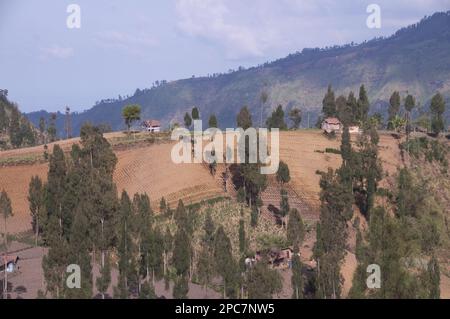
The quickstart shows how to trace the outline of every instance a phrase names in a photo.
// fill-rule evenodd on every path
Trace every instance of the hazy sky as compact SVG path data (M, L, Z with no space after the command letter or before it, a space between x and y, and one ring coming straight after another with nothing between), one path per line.
M172 80L234 69L241 65L247 67L282 57L306 47L316 47L368 40L376 36L389 35L399 28L416 22L426 15L439 11L450 11L450 0L247 0L111 0L0 0L0 88L8 88L10 99L17 102L23 111L45 109L50 111L61 110L68 104L74 111L89 108L98 100L134 93L135 89L149 87L156 80ZM372 3L378 4L381 9L381 29L371 29L366 26L367 13L365 8ZM81 29L69 29L66 24L68 4L79 4L81 11Z

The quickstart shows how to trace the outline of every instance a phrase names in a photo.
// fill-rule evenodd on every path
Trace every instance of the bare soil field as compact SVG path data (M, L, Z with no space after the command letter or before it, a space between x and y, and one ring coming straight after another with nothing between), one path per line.
M150 146L127 149L115 151L118 161L114 176L119 193L125 190L132 196L137 192L142 193L146 192L150 197L153 209L159 209L159 201L163 195L172 207L176 207L178 200L182 199L186 205L215 197L227 195L203 166L196 164L174 164L169 156L173 143L156 143ZM7 224L9 233L17 233L25 231L31 228L31 219L28 204L28 186L32 176L38 175L45 181L48 168L48 163L26 165L0 166L0 190L4 189L10 196L12 203L14 216L8 219ZM11 151L0 152L0 159L25 154L39 154L43 151L43 147L34 147L29 149L22 149ZM78 138L60 142L64 150L70 150L72 144L78 142ZM1 230L4 222L2 218L0 222ZM115 135L109 134L108 138Z

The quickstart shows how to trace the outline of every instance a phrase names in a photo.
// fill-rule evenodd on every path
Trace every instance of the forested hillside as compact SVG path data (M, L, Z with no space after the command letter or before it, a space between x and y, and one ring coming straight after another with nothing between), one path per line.
M242 68L225 74L217 74L168 82L160 81L149 89L138 90L130 97L99 101L91 109L73 116L74 134L78 134L83 122L89 121L95 124L106 123L114 130L125 128L121 115L121 110L125 104L138 104L142 106L142 117L160 119L166 127L172 122L183 122L182 115L193 106L198 106L203 111L201 117L205 122L211 113L215 113L219 120L219 127L226 127L234 124L234 116L243 105L248 105L254 118L259 118L262 109L264 119L280 103L288 110L294 106L302 108L305 115L302 126L307 126L308 111L310 127L315 124L322 102L323 94L328 84L332 84L335 90L347 95L351 91L356 92L361 82L366 86L373 111L386 115L390 95L394 91L399 91L403 95L409 93L416 97L419 107L413 117L428 111L431 96L439 90L448 101L450 94L450 12L436 14L397 32L389 38L374 39L357 45L353 43L348 45L325 48L306 49L273 62L247 69ZM49 120L50 114L44 111L29 113L28 118L37 125L41 116ZM59 134L63 135L64 118L62 114L57 115L57 126ZM268 100L262 104L261 94L264 90L268 95ZM450 118L447 110L446 119Z

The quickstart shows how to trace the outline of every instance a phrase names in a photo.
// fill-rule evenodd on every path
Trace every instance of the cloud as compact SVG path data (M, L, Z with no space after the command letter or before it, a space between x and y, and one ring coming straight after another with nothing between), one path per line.
M428 14L445 9L445 3L450 3L450 0L400 0L396 2L389 0L367 0L355 2L354 0L277 0L250 0L246 1L234 0L176 0L177 27L182 34L203 40L213 46L223 50L229 59L242 59L246 58L274 56L298 50L307 47L319 47L368 40L376 36L388 36L399 28L418 21L429 10ZM382 19L385 23L380 30L371 30L367 28L366 23L367 14L366 9L370 3L377 3L381 6Z
M204 39L204 40L222 44L225 47L228 58L238 58L248 56L262 56L265 48L266 37L261 33L259 29L252 28L244 23L233 21L234 17L234 10L230 10L228 2L219 0L178 0L176 3L176 11L178 18L178 28L184 33L190 36Z
M42 48L40 50L41 54L41 58L46 59L52 58L61 59L66 59L72 57L74 54L74 49L70 47L63 47L56 44L52 45L53 46Z
M98 46L106 48L116 48L121 49L135 55L144 55L146 50L150 47L154 47L158 45L158 39L154 36L150 34L146 33L133 34L119 31L111 30L99 32L95 35L94 40Z

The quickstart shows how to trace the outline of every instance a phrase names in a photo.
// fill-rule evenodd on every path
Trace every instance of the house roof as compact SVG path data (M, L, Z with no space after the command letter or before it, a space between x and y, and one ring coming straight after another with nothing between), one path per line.
M323 121L326 122L328 124L341 124L341 123L338 118L332 117L328 117L330 118L327 118Z
M142 123L142 124L147 127L160 127L161 125L159 121L155 120L147 120Z

